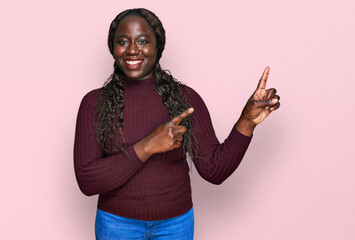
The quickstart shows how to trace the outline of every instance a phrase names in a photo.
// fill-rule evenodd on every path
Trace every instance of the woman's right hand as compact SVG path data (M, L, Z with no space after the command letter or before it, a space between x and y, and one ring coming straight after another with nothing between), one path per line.
M194 109L193 108L189 108L177 116L172 118L171 120L166 123L159 126L151 133L146 137L138 142L133 146L136 153L142 162L146 162L149 158L151 156L157 153L161 153L169 151L180 147L183 139L183 135L186 131L186 127L179 125L182 120L193 113Z

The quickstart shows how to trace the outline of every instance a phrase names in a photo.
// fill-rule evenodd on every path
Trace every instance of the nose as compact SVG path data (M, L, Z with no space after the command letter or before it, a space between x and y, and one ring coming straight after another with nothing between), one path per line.
M127 49L127 54L130 55L137 55L139 53L139 49L137 45L133 43L129 44L129 45Z

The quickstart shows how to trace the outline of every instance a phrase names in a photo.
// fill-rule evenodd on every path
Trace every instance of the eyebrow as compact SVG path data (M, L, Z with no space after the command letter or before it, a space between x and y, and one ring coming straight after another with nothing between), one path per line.
M115 38L122 38L120 37L128 38L128 36L124 34L120 34L122 35L119 35ZM139 34L138 37L151 37L147 34Z
M122 38L120 37L128 38L128 36L123 34L115 37L118 38Z
M147 34L139 34L141 35L137 35L140 37L151 37Z

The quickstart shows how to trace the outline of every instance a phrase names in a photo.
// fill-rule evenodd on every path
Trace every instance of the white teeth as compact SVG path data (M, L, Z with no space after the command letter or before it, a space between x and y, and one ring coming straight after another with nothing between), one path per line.
M134 65L139 63L143 61L141 60L136 60L132 61L128 60L124 62L128 63L126 64Z

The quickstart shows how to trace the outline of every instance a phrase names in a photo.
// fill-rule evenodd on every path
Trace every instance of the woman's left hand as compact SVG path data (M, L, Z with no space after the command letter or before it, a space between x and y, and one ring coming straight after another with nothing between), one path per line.
M236 122L236 127L238 131L245 135L251 136L252 133L256 125L260 124L270 113L276 110L280 107L280 101L279 103L280 97L276 93L276 89L272 88L266 90L266 84L270 69L269 67L266 67L255 91L252 95L248 100L237 123Z

